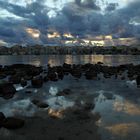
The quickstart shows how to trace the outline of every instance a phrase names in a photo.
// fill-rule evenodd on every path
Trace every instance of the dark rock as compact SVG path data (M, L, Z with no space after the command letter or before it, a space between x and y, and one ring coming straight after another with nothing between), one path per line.
M1 111L0 114L0 129L2 127L5 120L5 117L3 113Z
M96 104L91 103L87 103L84 105L84 109L88 111L89 110L90 110L94 109L95 105Z
M125 76L123 76L122 75L121 80L125 80Z
M31 102L36 105L40 102L39 100L35 99L34 98Z
M33 76L31 75L25 75L24 78L26 80L32 80Z
M1 96L6 99L9 99L13 97L16 91L15 87L10 83L3 83L5 84L0 84L0 96Z
M32 91L26 90L25 93L30 94L32 93Z
M107 73L104 73L104 78L111 78L111 75Z
M140 76L137 76L136 81L138 87L140 87Z
M58 78L62 80L63 80L64 76L64 75L63 71L62 73L58 73Z
M22 78L20 83L22 87L25 87L27 85L27 81L23 79Z
M72 112L74 113L73 114L77 117L78 120L89 120L90 118L89 114L88 113L84 113L86 112L82 110L76 110Z
M5 74L0 74L0 79L3 79L7 77L7 75Z
M33 78L31 82L33 87L36 88L41 88L43 85L43 78L44 77L41 76Z
M97 77L97 72L90 70L88 71L86 71L85 75L86 79L91 80L98 78Z
M97 62L98 65L102 65L104 63L102 62Z
M48 76L46 76L48 75L44 76L43 80L44 78L44 82L48 82L49 80Z
M6 118L3 124L3 127L9 129L18 129L23 127L25 122L24 121L24 120L12 117L7 117L9 118Z
M31 101L33 102L32 103L38 107L41 108L47 108L49 105L39 100L35 99Z
M70 95L72 93L70 89L64 89L64 90L57 93L57 96L63 96Z
M57 73L55 72L53 72L49 71L47 76L50 81L58 81Z
M66 74L71 72L71 65L69 64L64 63L63 66L63 72Z
M82 69L72 69L71 71L71 75L77 78L81 78L82 75L81 70Z
M111 93L104 93L103 95L107 98L105 99L111 100L115 99L114 95Z
M37 105L37 107L41 108L45 108L49 107L49 105L45 103L41 102L40 101Z
M9 82L13 83L14 84L20 84L21 80L21 77L18 75L14 75L9 78Z

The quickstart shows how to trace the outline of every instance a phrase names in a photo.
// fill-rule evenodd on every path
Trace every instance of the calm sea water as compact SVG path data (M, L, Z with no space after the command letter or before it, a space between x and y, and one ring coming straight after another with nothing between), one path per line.
M140 89L136 85L136 81L129 81L126 77L126 80L122 81L121 78L114 80L114 76L113 78L109 79L100 78L103 80L96 80L88 81L83 77L78 80L70 76L66 76L63 81L53 82L49 82L44 84L43 88L39 89L32 89L34 94L25 94L25 89L21 90L17 93L13 99L6 101L0 97L0 111L4 112L8 116L16 115L33 116L38 113L39 115L40 110L36 108L31 104L30 100L36 97L48 103L52 109L57 110L65 109L72 106L77 102L81 103L88 102L95 102L95 107L91 112L100 112L101 118L97 123L98 127L98 131L101 136L101 140L140 140ZM48 56L0 56L0 64L5 65L16 63L25 63L32 64L37 66L51 64L52 66L56 65L60 65L64 63L75 64L93 63L97 63L98 61L102 62L107 65L116 65L129 63L140 64L140 56L133 56L127 55L129 56L118 55L114 56L110 55L102 56L104 55L80 55L76 56L66 55L52 55ZM66 97L61 97L57 98L54 96L57 92L67 88L72 90L73 95Z
M140 64L140 56L138 55L41 55L37 56L33 55L28 55L26 56L0 56L0 64L3 65L7 65L15 63L26 63L35 65L39 66L40 65L45 65L49 63L50 64L53 66L56 65L62 65L64 62L70 64L77 64L94 63L92 64L99 62L99 61L102 62L107 65L116 65L129 63Z

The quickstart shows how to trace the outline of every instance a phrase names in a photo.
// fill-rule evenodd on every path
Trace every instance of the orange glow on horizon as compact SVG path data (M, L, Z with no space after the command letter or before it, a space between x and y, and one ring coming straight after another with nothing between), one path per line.
M59 33L58 32L53 32L52 34L50 33L49 32L48 36L49 39L56 38L60 38L61 37Z
M25 29L28 34L32 37L35 38L39 38L40 36L40 31L37 29L27 28Z
M74 36L72 34L68 33L64 33L63 36L67 38L74 38Z

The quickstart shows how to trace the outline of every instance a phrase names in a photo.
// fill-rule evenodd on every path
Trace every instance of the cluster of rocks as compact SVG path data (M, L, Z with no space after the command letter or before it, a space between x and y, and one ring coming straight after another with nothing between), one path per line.
M6 99L12 98L16 92L16 88L12 85L17 84L19 84L24 87L27 85L28 81L31 81L31 84L33 88L40 88L42 87L44 82L53 81L63 80L64 76L69 74L76 78L80 78L84 75L86 79L90 80L99 79L99 74L103 73L104 78L110 78L114 75L116 79L120 76L121 76L121 80L125 80L126 77L121 74L125 72L126 70L127 74L127 78L131 80L136 80L137 85L139 88L140 84L140 65L127 64L123 65L115 66L107 66L103 65L100 61L96 64L77 64L79 65L72 64L74 65L64 63L62 66L58 66L50 67L48 64L48 69L43 69L43 67L37 67L32 65L26 64L16 64L8 66L0 66L0 79L6 79L5 81L7 82L3 83L0 83L0 96Z
M4 114L1 112L0 113L0 128L3 127L9 129L18 129L23 127L25 122L24 121L24 120L18 118L12 117L8 117L6 118Z
M116 80L119 77L121 77L121 80L126 80L124 79L129 78L129 80L136 80L138 87L140 84L140 65L127 64L116 66L106 66L101 62L96 63L98 64L90 64L90 63L82 65L83 64L77 64L79 65L72 64L74 65L64 63L63 66L60 66L48 67L48 74L46 78L47 80L56 81L60 79L63 79L64 76L70 74L74 77L77 78L81 78L82 75L84 75L87 80L90 80L99 79L99 74L103 73L104 78L110 78L114 75ZM125 72L127 72L127 77L126 77L122 74Z

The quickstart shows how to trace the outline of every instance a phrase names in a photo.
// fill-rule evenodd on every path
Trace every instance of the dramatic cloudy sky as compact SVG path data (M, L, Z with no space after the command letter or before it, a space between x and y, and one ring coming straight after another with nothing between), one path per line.
M62 34L66 33L70 33L75 36L79 36L79 38L84 38L88 36L111 35L115 38L124 37L122 38L133 37L140 38L140 0L115 0L117 1L111 0L0 0L0 42L5 43L3 42L14 43L47 43L48 39L46 34L56 31Z

